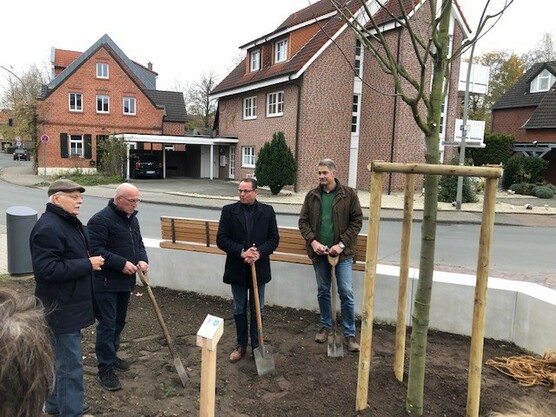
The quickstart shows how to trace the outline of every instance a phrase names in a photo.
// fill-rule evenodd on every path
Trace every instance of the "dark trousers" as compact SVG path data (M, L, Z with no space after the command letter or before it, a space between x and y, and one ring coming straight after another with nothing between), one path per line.
M130 298L130 292L95 292L95 298L97 306L97 312L99 316L96 331L96 343L95 348L98 364L99 371L111 368L116 359L117 352L120 345L120 336L125 324L128 306Z
M236 334L237 344L243 347L246 347L248 343L248 328L250 336L252 350L259 346L255 307L254 299L252 290L246 286L231 284L234 306L234 316L236 327ZM263 316L264 294L265 284L258 286L259 299L261 311L261 317ZM250 323L248 322L247 311L247 307L249 304L250 318Z

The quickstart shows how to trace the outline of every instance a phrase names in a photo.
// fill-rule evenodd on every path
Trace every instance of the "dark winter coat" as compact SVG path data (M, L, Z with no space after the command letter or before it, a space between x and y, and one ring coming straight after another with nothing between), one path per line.
M340 255L340 261L354 257L357 237L362 227L362 212L359 200L355 191L351 187L343 186L336 178L336 193L333 200L332 215L334 226L334 243L343 242L346 247ZM310 244L314 240L320 241L321 196L322 188L323 187L319 186L308 192L306 196L300 213L299 226L300 233L306 241L308 256L314 260L318 257L314 252Z
M255 263L258 283L266 285L271 279L270 261L269 257L277 247L279 242L279 236L274 209L270 206L256 201L253 214L254 218L251 242L247 242L247 230L244 216L240 202L224 206L221 214L217 236L217 246L227 254L223 281L228 284L251 285L250 276L250 267L241 256L241 252L255 244L260 254L259 260Z
M136 217L137 211L130 215L118 209L112 198L106 207L92 216L87 225L91 243L91 251L93 255L101 255L104 259L103 269L94 273L94 292L129 292L134 289L137 275L127 275L122 272L127 260L136 265L140 260L148 263L148 259L141 235L139 223Z
M36 282L35 294L44 304L49 312L46 317L49 325L55 334L62 334L75 332L94 323L93 308L92 283L93 268L89 259L88 242L82 224L77 217L66 212L61 208L51 203L47 203L46 211L39 219L33 228L30 237L30 245L33 269Z

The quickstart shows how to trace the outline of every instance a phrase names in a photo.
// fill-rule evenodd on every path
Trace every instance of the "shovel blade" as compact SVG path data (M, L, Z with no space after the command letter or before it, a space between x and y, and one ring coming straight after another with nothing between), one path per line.
M185 369L181 360L179 357L175 357L173 362L176 370L178 374L183 387L186 387L187 383L189 379L189 376Z
M344 353L342 337L338 333L333 333L328 336L327 343L327 351L328 357L344 357Z
M275 372L275 365L273 356L272 351L272 346L265 344L261 345L253 350L258 376L262 376L271 373Z

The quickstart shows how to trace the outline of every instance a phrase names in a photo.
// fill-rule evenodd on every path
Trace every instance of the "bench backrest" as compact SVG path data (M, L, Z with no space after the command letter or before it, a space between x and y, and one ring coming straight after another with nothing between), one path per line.
M163 241L160 246L166 248L190 250L206 252L223 253L216 245L216 237L218 229L218 221L177 217L161 216L161 234ZM301 235L298 228L280 226L279 230L280 242L271 259L279 261L311 264L307 256L305 239ZM360 234L357 238L355 260L356 265L360 265L357 269L361 269L365 261L367 235Z

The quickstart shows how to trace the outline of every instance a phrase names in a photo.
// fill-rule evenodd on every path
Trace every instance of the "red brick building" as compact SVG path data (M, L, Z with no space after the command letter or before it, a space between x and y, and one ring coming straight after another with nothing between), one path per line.
M551 184L556 184L556 91L554 87L556 80L556 61L534 64L518 81L515 85L504 94L492 107L491 132L515 135L514 152L526 155L536 155L550 161L545 177Z
M211 93L218 99L216 126L218 136L238 138L238 144L229 148L229 161L234 166L235 179L253 174L257 153L276 131L283 131L287 142L298 164L297 190L307 190L316 184L316 163L324 157L332 158L337 164L341 181L354 187L368 189L370 176L366 166L373 160L400 162L424 162L425 143L423 134L414 121L410 108L395 93L393 78L383 73L376 60L361 44L328 0L322 0L294 13L273 31L242 46L247 56ZM418 64L405 30L399 28L388 14L380 10L374 16L400 62L411 72L418 73ZM459 113L458 85L459 61L453 64L449 93L444 106L442 140L454 137L455 118ZM454 45L461 44L465 33L463 19L456 4L452 14L451 36ZM426 16L428 7L419 2L406 1L407 13ZM345 3L353 14L360 12L361 2L352 0ZM386 184L389 189L400 188L402 177L392 179Z
M167 135L184 136L186 114L183 93L157 90L156 85L157 73L153 71L151 63L146 67L131 61L108 35L104 35L84 53L53 48L52 59L54 79L44 87L37 105L38 138L40 142L37 156L39 169L46 167L46 174L52 175L78 169L85 173L95 172L98 161L98 144L113 134L138 134L163 136ZM163 143L136 143L135 148L163 153Z

